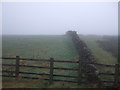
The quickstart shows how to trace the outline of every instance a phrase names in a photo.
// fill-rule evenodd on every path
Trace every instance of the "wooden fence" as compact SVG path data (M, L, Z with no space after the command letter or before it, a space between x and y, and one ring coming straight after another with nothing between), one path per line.
M99 66L105 68L114 68L115 72L114 70L114 73L110 72L99 72L98 76L104 75L105 76L113 76L114 78L114 80L100 80L99 83L99 87L120 87L120 64L109 65L107 64L101 64L93 62L88 62L84 61L86 62L83 61L82 62L90 64L94 64L95 66ZM103 83L113 83L113 85L111 86L103 86Z
M5 59L10 60L8 59L15 60L16 60L16 64L1 64L4 66L13 66L15 67L15 71L2 70L2 72L7 72L7 73L11 72L16 74L11 76L9 75L1 75L4 77L14 77L18 78L19 76L19 74L25 74L40 75L44 75L49 76L49 78L45 78L44 80L48 80L51 85L53 82L54 81L60 81L67 82L76 83L81 84L79 83L83 83L85 82L81 82L80 73L81 73L80 70L81 70L79 66L82 65L80 64L85 62L86 63L93 64L99 66L106 67L110 68L109 67L115 68L115 73L108 73L100 72L99 75L114 75L114 81L103 80L102 82L100 79L99 85L104 82L110 83L114 83L114 85L116 88L118 84L120 84L119 78L120 74L119 67L120 69L120 65L118 64L112 65L100 64L91 62L81 61L80 63L80 60L76 61L64 60L54 60L54 58L46 59L36 59L24 58L20 58L20 56L16 56L15 58L8 58L4 57L0 58L1 59ZM20 71L20 67L27 67L38 68L42 68L49 69L49 74L44 73L40 73L26 72L22 72ZM39 62L43 61L44 62L49 62L50 64L50 66L40 66L24 65L20 65L20 60L36 61ZM78 65L78 68L66 68L54 67L54 62L63 63L78 63L79 67ZM54 71L55 69L60 70L67 70L78 71L78 76L66 75L62 75L54 74ZM76 81L70 80L65 80L55 79L52 77L63 77L72 78L76 78ZM29 77L24 76L21 78L34 79L39 79L36 77Z
M24 58L20 58L20 56L16 56L15 58L6 58L4 57L0 59L6 59L10 60L8 59L15 60L16 60L16 64L1 64L4 66L14 66L15 67L15 71L2 70L2 72L9 72L7 73L11 72L15 73L15 76L1 75L4 77L17 77L15 78L19 77L19 74L26 74L41 75L45 75L50 77L48 78L43 79L45 80L49 80L49 83L52 84L54 80L55 81L60 81L67 82L78 83L78 81L67 80L53 79L53 77L64 77L73 78L77 78L78 76L65 75L61 75L55 74L54 73L55 68L57 70L67 70L74 71L78 71L78 68L66 68L54 67L54 62L63 63L78 63L78 61L70 61L66 60L68 61L64 60L54 60L54 58L46 59L36 59ZM26 72L22 72L20 71L20 67L27 67L36 68L40 68L49 69L49 74L44 73L40 73ZM41 62L48 62L51 64L48 66L40 66L26 65L20 65L20 60L34 61ZM22 78L37 79L39 78L36 77L22 77Z

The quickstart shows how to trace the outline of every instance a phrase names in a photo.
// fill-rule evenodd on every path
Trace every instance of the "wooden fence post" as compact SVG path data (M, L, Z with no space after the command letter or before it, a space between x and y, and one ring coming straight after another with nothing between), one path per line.
M20 57L18 56L16 56L16 64L15 73L16 79L19 75L19 65Z
M81 81L80 83L81 79L82 69L82 62L79 58L79 65L78 69L79 67L78 71L79 69L78 74L78 85L80 85Z
M52 84L53 82L53 76L54 64L54 58L50 58L50 77L49 84Z
M116 86L118 84L119 80L119 64L115 64L115 77L114 86Z

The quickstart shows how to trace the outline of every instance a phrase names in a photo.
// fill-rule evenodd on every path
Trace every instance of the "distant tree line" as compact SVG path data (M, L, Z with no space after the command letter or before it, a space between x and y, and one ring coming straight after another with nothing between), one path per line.
M120 49L118 43L118 36L103 36L103 40L96 41L99 43L100 47L101 47L105 50L112 53L112 55L116 57L117 59L120 58L120 56L118 54L118 50ZM120 59L119 62L120 64Z

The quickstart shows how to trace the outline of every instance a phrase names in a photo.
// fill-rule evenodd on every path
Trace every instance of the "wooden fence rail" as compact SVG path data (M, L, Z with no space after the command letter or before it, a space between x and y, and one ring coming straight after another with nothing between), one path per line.
M80 64L81 64L85 61L81 61L81 63L78 59L78 61L62 60L54 60L54 58L46 59L35 59L25 58L21 58L18 56L15 57L17 58L8 58L4 57L0 58L1 59L10 60L8 59L15 60L16 60L16 63L14 64L1 64L4 66L13 66L15 67L15 71L2 70L2 72L7 72L5 73L9 72L14 73L16 74L14 76L6 75L1 75L4 77L17 77L15 78L19 77L19 74L27 74L40 75L44 75L49 76L49 78L45 78L45 80L49 80L49 83L52 84L54 80L55 81L59 81L68 82L77 83L79 84L84 82L81 82L80 73L81 67L80 69ZM120 83L119 78L120 74L119 67L120 69L120 65L118 64L112 65L102 64L94 63L94 64L95 65L107 67L110 67L115 68L115 73L108 73L100 72L99 75L113 75L114 77L114 81L107 80L101 80L101 82L106 82L111 83L111 82L113 83L114 82L114 85L118 85L116 84ZM20 71L20 67L24 67L35 68L43 68L48 69L51 71L48 73L40 73L26 72L22 72ZM20 65L20 60L34 61L43 62L48 62L51 64L48 66L40 66L24 65ZM66 75L62 75L54 74L54 69L61 70L67 70L78 71L78 76ZM78 64L79 67L77 68L68 68L54 67L54 62L63 63L74 63ZM60 77L73 78L77 78L75 79L79 81L67 80L63 80L55 79L52 77ZM22 78L35 79L39 79L36 77L30 77L22 76ZM89 62L84 62L86 63L93 64L93 63Z
M44 62L50 62L50 59L37 59L25 58L20 58L20 60L35 61ZM54 62L69 63L79 63L79 61L76 61L72 60L74 61L70 60L72 61L68 60L54 60ZM9 59L7 60L11 59L16 60L16 58L8 57L10 58L6 57L4 57L0 58L0 59L4 59L6 60Z

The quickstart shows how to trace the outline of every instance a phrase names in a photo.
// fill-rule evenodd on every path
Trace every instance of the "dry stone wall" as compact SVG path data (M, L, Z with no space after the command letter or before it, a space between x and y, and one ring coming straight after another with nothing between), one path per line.
M98 77L96 73L97 71L97 69L94 64L90 64L86 62L88 62L93 63L91 62L95 62L95 59L90 50L87 46L79 37L76 32L77 31L68 31L66 34L70 37L74 44L76 49L78 52L80 59L79 61L83 64L81 64L82 66L81 67L82 71L81 69L82 73L84 73L88 81L93 82L91 81L96 82L98 79Z

